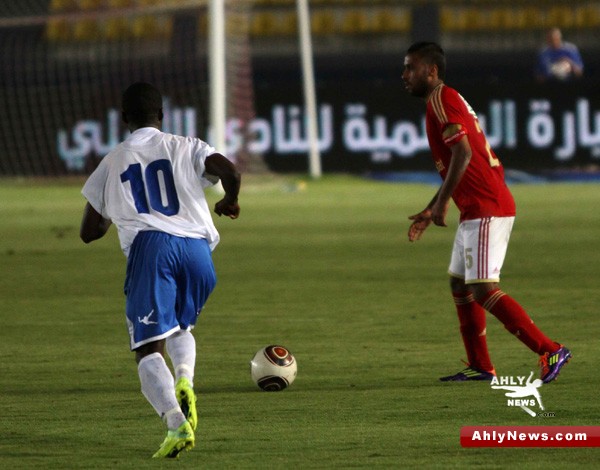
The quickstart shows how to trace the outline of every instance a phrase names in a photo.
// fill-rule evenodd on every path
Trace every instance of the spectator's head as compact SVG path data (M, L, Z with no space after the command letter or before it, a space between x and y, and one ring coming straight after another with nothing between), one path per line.
M562 34L560 29L555 27L555 28L550 29L547 34L547 42L548 46L554 49L558 49L562 44Z

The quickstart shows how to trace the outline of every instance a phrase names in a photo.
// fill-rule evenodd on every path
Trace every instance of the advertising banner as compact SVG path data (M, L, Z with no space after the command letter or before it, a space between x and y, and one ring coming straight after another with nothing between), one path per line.
M477 114L489 142L506 168L533 172L553 169L586 168L600 163L600 96L594 83L584 82L554 85L457 83L447 82L460 92ZM73 95L65 87L51 86L25 88L19 85L12 91L4 89L9 102L0 121L0 174L45 175L86 173L128 133L121 120L119 105L120 90L113 81L109 89L106 83L80 84ZM432 170L424 124L425 102L408 95L400 79L393 83L372 81L321 82L317 89L318 141L324 172L369 172L427 171ZM281 83L276 86L257 86L255 90L255 116L246 122L232 116L227 123L227 149L218 149L234 159L243 152L262 156L270 169L277 172L304 172L308 170L307 156L309 145L301 85L297 83ZM187 91L165 82L156 84L163 90L165 115L163 130L210 140L210 130L207 126L205 84L198 84L194 90Z

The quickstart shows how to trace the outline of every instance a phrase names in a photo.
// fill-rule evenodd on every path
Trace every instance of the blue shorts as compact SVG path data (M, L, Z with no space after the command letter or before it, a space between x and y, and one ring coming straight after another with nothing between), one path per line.
M124 292L126 296L126 315L132 351L145 344L166 338L180 329L189 330L195 325L197 318L216 283L216 276L208 242L204 239L183 238L156 231L142 231L136 237L132 245L128 258Z

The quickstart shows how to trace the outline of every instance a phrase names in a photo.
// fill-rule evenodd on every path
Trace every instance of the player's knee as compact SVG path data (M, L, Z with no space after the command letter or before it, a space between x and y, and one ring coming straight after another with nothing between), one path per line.
M453 294L466 294L467 292L467 288L465 283L463 279L452 276L451 275L449 280L450 288L450 289Z
M484 283L480 283L472 284L469 286L474 296L476 301L481 304L486 300L490 292L498 288L498 284L493 282L488 282Z
M158 353L164 356L164 352L165 340L160 340L158 341L154 341L150 343L141 346L135 350L136 362L137 364L145 357L151 354Z

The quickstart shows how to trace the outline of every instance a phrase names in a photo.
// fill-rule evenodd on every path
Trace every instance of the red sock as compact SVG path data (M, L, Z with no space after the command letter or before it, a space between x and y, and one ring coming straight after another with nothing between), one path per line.
M469 365L476 368L484 371L493 372L494 368L491 362L488 351L486 337L486 324L485 311L475 300L472 294L462 295L453 293L454 302L456 307L460 324L460 330L467 355Z
M498 288L489 292L486 296L480 303L484 309L488 311L501 321L506 329L513 334L533 351L540 355L549 352L554 352L559 348L558 344L551 340L534 324L532 320L518 302Z

